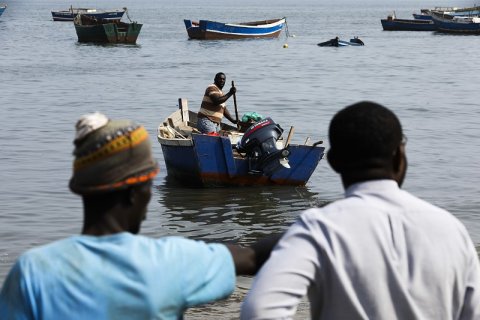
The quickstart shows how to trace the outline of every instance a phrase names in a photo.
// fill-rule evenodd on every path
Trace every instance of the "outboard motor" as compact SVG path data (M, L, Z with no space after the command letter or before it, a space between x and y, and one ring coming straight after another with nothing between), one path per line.
M277 170L283 167L286 168L290 168L287 157L291 153L285 148L278 148L277 143L283 132L283 129L270 118L266 118L255 123L246 130L241 140L237 145L237 149L241 152L245 152L249 160L249 173L254 174L263 174L270 176Z

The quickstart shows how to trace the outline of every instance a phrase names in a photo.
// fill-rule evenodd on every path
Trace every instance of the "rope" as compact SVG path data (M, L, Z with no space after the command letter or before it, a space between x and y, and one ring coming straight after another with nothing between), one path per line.
M126 7L122 8L125 10L125 13L127 17L130 22L133 22L129 16L128 11L128 9Z
M290 35L289 31L286 16L285 19L285 32L286 38L290 37Z

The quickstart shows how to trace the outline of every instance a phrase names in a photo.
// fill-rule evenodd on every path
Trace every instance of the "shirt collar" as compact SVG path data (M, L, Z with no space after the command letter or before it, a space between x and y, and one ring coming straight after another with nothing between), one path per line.
M345 197L353 196L357 193L372 193L380 191L382 192L389 191L397 191L400 189L397 182L395 180L387 179L383 179L381 180L373 180L356 183L349 186L345 191Z

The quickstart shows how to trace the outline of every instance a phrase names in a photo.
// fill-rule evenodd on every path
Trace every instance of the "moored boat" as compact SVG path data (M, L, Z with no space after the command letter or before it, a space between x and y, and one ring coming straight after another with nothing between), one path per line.
M135 22L126 23L119 20L110 20L98 19L82 14L78 14L74 20L74 24L78 39L79 42L106 43L114 43L135 44L143 24Z
M159 125L157 139L161 146L167 171L168 178L190 186L242 186L265 185L288 185L301 186L306 184L324 154L324 148L321 141L311 144L306 142L302 145L290 143L293 130L289 132L287 139L282 138L283 129L270 118L265 118L256 122L245 130L238 130L234 127L222 123L220 134L216 135L201 134L196 128L197 113L188 110L186 99L179 99L179 109L170 115Z
M421 9L420 14L414 13L413 14L414 19L432 20L432 12L442 15L459 16L476 16L480 15L480 6L476 6L472 7L466 7L462 8L450 7L436 7L432 9Z
M75 8L71 8L67 10L51 11L52 17L54 21L72 21L77 14L81 14L99 19L114 20L120 20L123 16L127 9L125 8L120 9L104 10L100 10L93 8Z
M396 18L395 14L387 16L387 19L381 19L382 28L386 31L433 31L436 29L435 25L431 19L400 19Z
M0 16L1 16L7 7L7 5L5 4L0 4Z
M476 16L454 16L445 14L441 14L432 12L432 19L435 25L438 32L450 33L455 34L469 34L480 35L480 17Z
M254 38L273 38L278 37L282 29L286 23L286 18L281 18L279 19L234 23L225 23L207 20L194 21L185 19L184 22L188 35L190 39L207 40L239 39Z

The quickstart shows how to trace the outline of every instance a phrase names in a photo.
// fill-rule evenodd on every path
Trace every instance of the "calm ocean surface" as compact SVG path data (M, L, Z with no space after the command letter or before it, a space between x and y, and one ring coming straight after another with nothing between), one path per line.
M478 57L480 37L442 35L429 32L384 32L379 21L395 10L398 18L411 18L411 14L425 7L444 6L472 6L472 1L366 1L266 1L193 1L93 1L17 0L5 1L9 7L0 18L0 108L1 112L0 153L0 284L19 254L26 250L79 232L82 224L81 199L69 192L68 183L71 173L74 125L80 115L98 110L113 118L130 118L144 124L151 134L155 154L161 166L142 233L149 236L181 235L209 241L237 241L248 243L261 236L284 229L293 222L302 210L341 198L343 193L339 178L323 159L306 187L187 189L167 184L162 152L156 140L157 125L177 107L177 98L187 98L191 109L197 111L205 88L220 70L227 74L227 82L236 81L239 113L254 111L271 117L284 128L295 127L293 142L327 140L328 123L335 112L346 105L366 99L382 103L395 111L402 121L408 140L409 169L404 188L422 198L450 211L466 225L476 245L480 247L480 114L478 84L480 80ZM144 24L136 46L104 46L79 44L72 23L51 21L50 10L67 8L71 5L104 8L128 7L131 19ZM218 41L188 41L182 19L206 19L235 22L274 18L287 16L289 33L296 36L286 39L284 31L276 40ZM238 289L229 300L188 311L188 319L236 319L241 299L252 279L239 277ZM316 44L337 36L345 40L357 35L366 43L365 47L320 48Z

